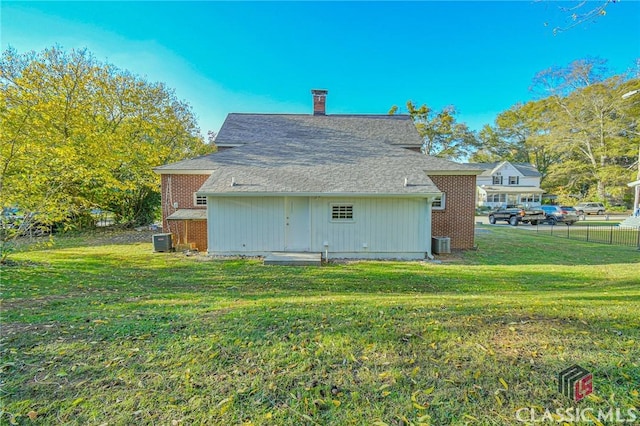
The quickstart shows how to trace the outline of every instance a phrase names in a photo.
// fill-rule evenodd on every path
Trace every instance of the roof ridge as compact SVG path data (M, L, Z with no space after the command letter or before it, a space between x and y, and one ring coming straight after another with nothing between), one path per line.
M244 115L248 116L252 115L257 116L289 116L312 117L374 117L378 118L383 117L391 117L389 118L400 117L404 118L411 116L408 114L377 114L373 113L367 114L333 114L317 115L306 113L260 113L238 112L232 112L227 115Z

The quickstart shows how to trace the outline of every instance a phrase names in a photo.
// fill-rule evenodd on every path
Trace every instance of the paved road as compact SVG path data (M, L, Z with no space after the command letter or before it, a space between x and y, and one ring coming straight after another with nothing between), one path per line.
M612 226L616 224L628 217L628 215L612 214L608 216L608 220L612 222ZM587 223L591 221L606 221L606 215L589 215L585 217L585 222ZM476 223L488 224L488 215L484 215L482 216L476 216ZM508 225L507 221L500 221L495 224L498 225ZM580 222L584 222L581 219Z

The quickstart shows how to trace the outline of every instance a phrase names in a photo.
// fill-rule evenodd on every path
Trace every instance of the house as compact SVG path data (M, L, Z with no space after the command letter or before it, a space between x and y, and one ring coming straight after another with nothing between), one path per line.
M512 163L506 161L491 163L469 163L468 165L482 170L481 174L477 176L477 206L498 207L508 204L519 204L540 205L544 191L540 188L541 175L533 165L524 163Z
M154 170L161 175L163 227L173 234L175 243L188 245L213 255L265 255L275 251L308 252L322 253L334 258L397 258L422 259L431 255L432 236L449 237L452 249L468 249L474 246L474 212L476 168L420 154L421 140L411 118L406 115L327 115L325 110L327 90L313 92L314 114L228 114L216 139L217 153L158 167Z

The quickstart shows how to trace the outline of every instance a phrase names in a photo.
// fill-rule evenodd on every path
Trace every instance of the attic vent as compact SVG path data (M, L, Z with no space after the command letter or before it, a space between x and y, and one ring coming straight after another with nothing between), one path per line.
M332 208L332 212L331 219L340 221L341 220L353 220L353 204L336 204L331 206Z

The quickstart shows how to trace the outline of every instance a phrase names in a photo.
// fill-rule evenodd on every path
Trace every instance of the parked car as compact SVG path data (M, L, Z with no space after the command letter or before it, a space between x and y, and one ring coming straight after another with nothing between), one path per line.
M531 225L536 225L545 219L545 213L540 208L536 208L520 205L508 205L504 207L499 207L489 213L488 218L490 224L494 224L499 220L506 220L511 226L516 226L520 223L531 223Z
M592 202L584 202L576 205L575 208L579 215L587 215L591 214L604 215L605 213L605 207L602 203Z
M568 206L544 205L540 208L545 212L546 218L544 222L551 225L555 225L559 222L565 223L567 225L573 225L579 218L578 213L574 207Z

